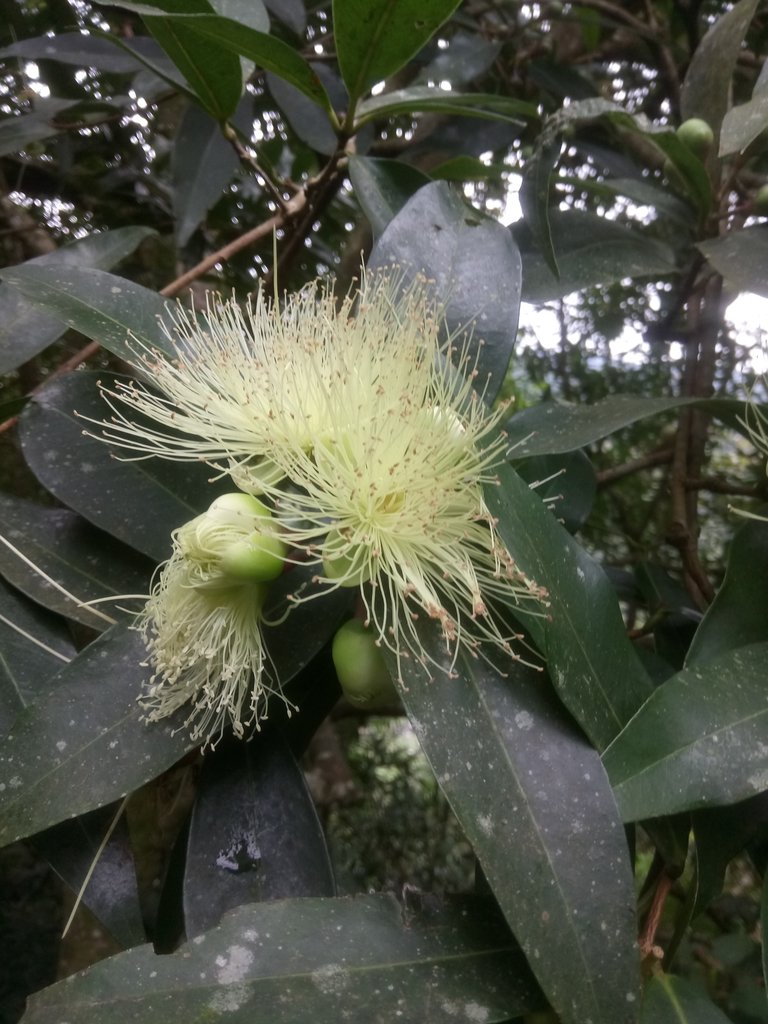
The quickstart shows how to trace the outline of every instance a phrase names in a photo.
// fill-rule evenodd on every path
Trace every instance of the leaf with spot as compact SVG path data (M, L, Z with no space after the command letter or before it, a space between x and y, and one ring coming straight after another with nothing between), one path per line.
M634 821L715 805L733 803L768 789L768 689L765 684L768 659L768 642L739 647L682 670L657 689L605 752L603 758L625 821Z
M431 679L420 664L403 660L401 695L421 744L439 782L474 849L486 878L548 999L564 1024L630 1024L636 1020L640 989L639 962L636 949L635 897L628 851L615 802L597 753L572 725L543 675L512 661L502 675L484 661L462 657L453 674L439 672ZM419 637L430 657L443 665L445 655L437 630L422 629Z
M196 746L183 726L185 709L158 723L146 723L138 698L153 671L146 664L147 652L138 633L121 624L104 633L49 681L49 695L27 707L18 717L0 752L0 845L34 834L67 818L110 803L156 777ZM284 688L322 649L348 609L350 593L340 590L324 596L321 613L314 601L300 603L280 625L264 628L265 644L274 674ZM269 620L277 618L295 587L309 586L314 569L300 566L273 583L264 616ZM280 717L282 705L277 699L270 705L270 719Z
M121 618L120 601L103 600L125 595L147 594L153 564L69 510L58 508L47 508L2 493L0 503L0 573L24 594L44 607L102 632L114 618ZM83 602L100 601L94 608L84 607Z
M75 656L76 651L70 634L61 618L39 607L0 579L0 729L7 731L18 714L44 692L51 677L65 664Z
M435 300L439 303L449 330L472 332L472 351L477 354L477 370L484 387L488 381L485 396L490 402L502 385L516 337L520 303L522 270L520 255L509 231L501 225L471 208L445 182L433 182L418 190L390 222L376 243L368 265L372 268L398 267L410 278L420 273L433 283Z
M26 461L41 483L61 501L101 529L156 561L169 557L171 547L171 532L201 512L224 490L231 490L231 483L220 482L214 487L210 482L212 470L199 463L177 463L156 459L133 461L125 461L108 444L84 433L86 428L99 435L99 423L111 414L96 385L101 375L89 372L71 374L57 378L36 395L26 408L20 422L22 448Z
M142 346L153 348L172 356L173 350L160 327L160 319L169 320L175 305L157 293L106 271L70 266L40 264L35 260L24 264L0 270L0 278L24 296L31 305L48 312L70 327L79 331L130 364L139 365L135 350Z
M136 1024L162 1019L170 1024L224 1017L232 1024L290 1024L310 1020L325 1021L342 1020L420 1024L428 1022L502 1022L541 1007L542 999L507 929L487 900L471 897L418 896L402 907L391 894L341 898L311 898L245 905L227 915L221 925L171 955L157 956L149 945L115 956L31 997L23 1024L58 1024L65 1018L71 1024L123 1024L128 1016Z
M538 617L522 609L517 617L546 658L549 673L558 695L597 748L602 750L611 742L651 693L652 683L627 637L616 594L601 567L589 555L566 531L535 491L531 490L509 465L497 468L498 486L486 486L485 497L500 536L519 568L548 592L548 604Z
M374 84L391 76L422 48L459 5L459 0L367 0L366 4L355 0L333 0L333 23L338 62L345 83L349 92L352 107Z
M66 328L60 319L40 310L37 305L7 283L0 285L0 373L6 373L39 353L63 334ZM82 270L95 269L108 269L133 252L142 241L154 233L149 227L130 227L95 234L25 263L24 267L46 267L52 271L71 266Z

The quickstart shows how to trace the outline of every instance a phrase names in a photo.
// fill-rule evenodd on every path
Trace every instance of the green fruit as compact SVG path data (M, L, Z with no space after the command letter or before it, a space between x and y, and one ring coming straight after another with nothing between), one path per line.
M358 619L353 619L344 624L335 635L332 645L332 657L339 681L346 699L353 705L371 710L395 702L397 694L380 649L376 644L374 634Z
M681 142L699 158L704 159L709 153L714 143L714 132L707 122L699 118L690 118L682 123L678 128L676 133Z
M226 549L221 558L221 571L228 577L244 581L265 582L275 579L282 574L286 550L286 546L280 538L253 530L249 535L233 543Z
M768 216L768 184L764 185L758 190L753 199L753 209L756 214L760 216Z

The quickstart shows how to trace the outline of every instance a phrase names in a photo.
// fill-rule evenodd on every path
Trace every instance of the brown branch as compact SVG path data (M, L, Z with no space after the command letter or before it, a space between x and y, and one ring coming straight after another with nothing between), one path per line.
M673 458L673 449L667 448L660 450L654 451L622 464L601 471L596 474L597 486L607 486L636 472L649 468L670 463Z
M658 929L667 897L672 888L674 881L665 870L660 876L653 896L653 900L638 942L642 958L652 957L655 959L659 959L659 952L655 942L656 933Z
M710 492L759 499L764 496L764 490L756 488L733 483L721 478L713 477L701 477L685 479L685 487L689 490L706 490Z
M306 191L302 190L286 203L283 210L209 255L192 268L172 281L159 292L166 297L172 297L179 294L189 284L203 275L219 262L225 262L241 250L255 243L287 223L290 219L299 215L307 203ZM101 347L100 342L92 341L62 363L39 385L31 391L30 395L37 393L41 387L55 377L72 370L95 355ZM18 419L16 415L0 423L0 434L13 427Z

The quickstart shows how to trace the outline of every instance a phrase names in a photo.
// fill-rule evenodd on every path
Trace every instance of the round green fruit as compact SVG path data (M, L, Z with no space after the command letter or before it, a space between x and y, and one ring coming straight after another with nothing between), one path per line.
M758 215L768 217L768 184L764 185L758 190L753 199L753 210Z
M332 645L332 657L338 678L345 697L351 704L371 710L397 702L397 694L380 649L376 644L374 634L358 619L353 619L344 624L335 635Z
M714 134L710 125L701 118L690 118L682 123L678 128L676 133L681 142L699 158L704 159L709 153L714 143Z
M234 542L226 549L221 558L221 570L227 577L244 581L267 582L275 579L282 574L287 545L278 537L257 531L253 531L242 539Z

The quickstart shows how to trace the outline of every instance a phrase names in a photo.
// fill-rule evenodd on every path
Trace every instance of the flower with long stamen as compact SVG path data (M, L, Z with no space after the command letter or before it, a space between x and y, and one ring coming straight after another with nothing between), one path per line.
M175 459L200 459L231 476L243 490L269 497L282 538L294 552L289 558L317 564L317 581L326 588L358 585L378 640L398 655L430 661L419 638L416 619L423 615L438 622L448 651L455 658L461 648L475 654L488 643L517 658L509 631L499 625L495 605L540 609L546 594L520 571L498 537L481 491L505 455L506 440L497 428L504 409L491 414L473 388L475 372L467 344L441 340L439 320L422 284L402 292L398 282L381 275L364 280L359 295L347 297L338 308L329 286L306 291L271 309L260 295L249 307L211 300L202 321L181 310L168 334L175 346L176 359L145 352L143 362L159 393L134 383L104 390L115 415L104 431L105 438L139 453Z
M262 632L262 609L268 593L268 582L282 570L283 543L270 531L271 512L253 496L237 493L220 496L205 512L173 532L173 555L159 568L152 590L136 625L145 640L153 672L142 700L149 721L162 719L188 704L192 708L184 724L191 729L192 738L214 744L229 724L239 737L265 717L268 697L280 689L269 682Z

